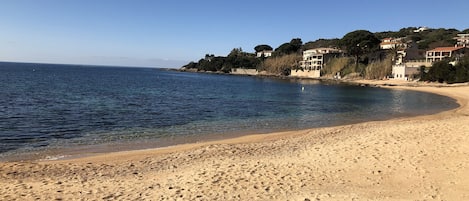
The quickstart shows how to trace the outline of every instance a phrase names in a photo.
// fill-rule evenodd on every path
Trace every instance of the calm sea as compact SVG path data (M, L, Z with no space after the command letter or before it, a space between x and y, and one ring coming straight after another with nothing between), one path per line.
M221 136L237 133L257 133L327 126L434 113L458 107L453 99L432 94L418 92L322 83L318 81L297 81L267 78L204 74L176 72L149 68L131 68L12 63L0 63L0 158L21 153L77 146L82 146L128 142L159 142L175 138L197 138L209 134Z

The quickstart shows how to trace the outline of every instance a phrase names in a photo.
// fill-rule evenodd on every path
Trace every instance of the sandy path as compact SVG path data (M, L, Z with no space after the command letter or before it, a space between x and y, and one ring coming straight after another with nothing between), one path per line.
M112 153L91 157L60 161L28 162L0 163L0 200L94 200L98 199L111 200L315 200L469 200L469 109L467 105L469 98L469 86L461 87L415 87L410 89L442 94L455 98L462 106L458 109L434 115L316 129L250 136L214 142L184 145L156 150L146 150Z

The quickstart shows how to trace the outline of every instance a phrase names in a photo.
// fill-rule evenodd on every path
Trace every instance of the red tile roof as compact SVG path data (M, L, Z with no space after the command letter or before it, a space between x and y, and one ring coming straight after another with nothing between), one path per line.
M450 52L455 51L466 47L438 47L436 48L428 51L431 52Z

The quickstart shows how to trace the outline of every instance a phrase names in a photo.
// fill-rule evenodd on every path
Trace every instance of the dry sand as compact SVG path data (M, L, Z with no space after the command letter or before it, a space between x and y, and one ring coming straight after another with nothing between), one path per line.
M394 87L442 94L457 99L461 107L457 109L433 115L363 123L342 126L249 136L213 142L183 145L160 149L120 152L67 160L0 163L0 200L204 200L469 200L469 85L460 87Z

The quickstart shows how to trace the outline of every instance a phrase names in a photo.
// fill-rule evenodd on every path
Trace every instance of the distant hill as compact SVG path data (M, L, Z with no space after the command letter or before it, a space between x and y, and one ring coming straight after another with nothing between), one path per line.
M416 27L409 27L407 28L403 28L398 31L391 31L379 32L375 33L376 37L380 39L387 38L405 38L407 41L414 42L418 45L418 49L425 50L432 49L436 47L447 46L453 46L456 42L454 38L459 33L469 33L469 29L464 30L460 31L456 29L449 29L441 28L435 29L429 28L426 30L417 32L418 28Z
M293 69L297 64L299 59L301 60L302 51L315 48L329 47L334 48L339 48L345 50L346 56L355 57L355 62L357 66L359 62L365 66L372 62L379 62L386 58L386 55L392 54L392 51L379 50L379 45L376 47L376 42L368 43L371 41L378 41L387 38L400 38L411 46L408 50L408 56L413 59L421 59L425 57L425 51L436 47L447 46L453 46L456 42L454 38L460 33L469 33L469 29L462 30L441 28L413 27L408 27L395 31L387 31L371 33L365 30L361 30L353 31L347 34L342 38L320 39L303 43L301 38L294 38L289 42L285 42L273 50L272 57L258 57L251 52L245 52L240 48L235 48L226 56L216 56L208 54L197 62L192 62L182 67L183 70L202 71L209 71L229 73L232 68L246 68L270 71L272 73L278 73L289 72L289 69ZM355 32L356 33L370 33L360 41L353 40L356 38L345 37ZM367 51L361 50L357 53L352 51L358 43L362 44L361 48L366 47ZM269 50L273 48L265 44L254 47L254 51L260 47L269 47Z

